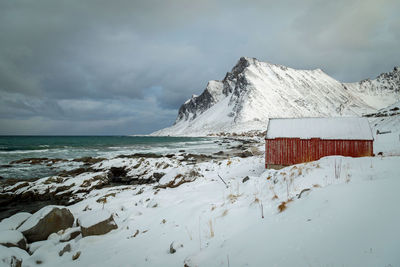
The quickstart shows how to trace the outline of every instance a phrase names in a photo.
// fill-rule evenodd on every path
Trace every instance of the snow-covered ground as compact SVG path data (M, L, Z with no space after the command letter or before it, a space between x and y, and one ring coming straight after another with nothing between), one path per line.
M385 155L400 155L400 103L399 101L385 108L381 109L376 113L372 114L369 118L370 124L373 131L374 139L374 153L376 154L381 153Z
M112 213L119 228L101 236L78 237L68 242L72 250L59 257L59 252L68 244L58 242L63 233L51 235L47 241L40 241L30 245L34 252L30 255L14 248L0 250L2 256L16 250L23 261L22 266L35 266L38 261L41 266L160 266L238 266L398 266L400 262L398 251L400 244L400 211L397 206L400 199L398 192L400 184L400 157L382 157L350 158L336 156L323 158L319 161L292 166L279 170L265 170L263 155L245 158L231 158L218 162L202 162L191 168L200 174L194 181L173 188L157 189L151 185L114 187L91 191L84 200L68 207L76 218L92 217L97 211L102 214L106 211ZM186 167L177 167L170 179L181 173L188 176ZM77 252L81 252L79 258L71 260Z

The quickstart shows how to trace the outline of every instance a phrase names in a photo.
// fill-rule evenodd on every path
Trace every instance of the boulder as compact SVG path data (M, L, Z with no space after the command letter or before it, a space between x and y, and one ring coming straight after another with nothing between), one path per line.
M108 172L108 177L113 183L117 183L128 184L132 179L132 177L130 177L126 174L128 174L128 170L123 167L111 167L109 171Z
M112 214L105 210L98 211L90 211L85 213L85 214L78 218L78 223L81 228L81 232L83 237L94 235L102 235L107 233L114 229L117 229L118 227L113 218Z
M67 242L74 239L81 234L81 230L80 227L76 227L65 230L65 232L61 235L60 240L60 242Z
M21 212L11 216L8 218L3 219L0 223L0 231L7 230L14 230L18 228L20 226L30 217L31 217L31 214L27 212Z
M14 247L10 247L10 248L0 245L0 266L21 267L22 265L23 260L27 259L30 255L25 251L21 249Z
M18 247L24 250L26 249L26 240L24 236L23 236L21 232L14 230L6 230L0 232L0 245L2 245L6 247Z
M165 174L166 173L160 172L154 172L153 174L153 178L157 181L159 181Z
M55 248L59 243L60 242L56 239L47 239L49 240L45 240L39 241L29 244L27 252L28 251L31 255L33 254L40 249L45 250L49 250Z
M65 229L72 227L74 221L74 217L71 212L67 208L60 206L46 206L40 210L35 213L20 226L17 230L23 233L29 243L42 240L46 240L50 234Z

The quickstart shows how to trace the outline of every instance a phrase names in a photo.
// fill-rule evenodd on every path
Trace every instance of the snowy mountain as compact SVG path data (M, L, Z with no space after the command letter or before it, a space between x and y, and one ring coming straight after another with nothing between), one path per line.
M265 131L268 119L272 117L304 117L327 116L351 116L374 112L378 109L385 107L400 99L400 70L396 67L392 72L379 75L376 79L372 80L367 79L357 83L342 83L332 78L320 69L310 70L298 70L279 65L261 62L254 58L242 57L222 81L209 81L203 93L188 100L180 107L178 116L173 126L157 131L152 135L195 135L199 136L224 132L247 132L253 130Z

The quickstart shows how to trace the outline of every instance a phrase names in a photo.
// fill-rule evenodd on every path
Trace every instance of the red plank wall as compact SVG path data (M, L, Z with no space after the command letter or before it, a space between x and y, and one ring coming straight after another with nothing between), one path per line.
M273 139L266 139L265 156L265 161L266 167L269 164L286 166L306 162L317 160L325 156L334 155L338 155L356 157L369 156L373 156L373 140L327 140L316 138L309 139L291 138L277 138Z

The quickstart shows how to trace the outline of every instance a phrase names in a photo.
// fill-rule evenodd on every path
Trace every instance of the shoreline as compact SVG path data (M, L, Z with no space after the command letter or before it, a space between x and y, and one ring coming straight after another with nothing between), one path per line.
M217 144L229 144L221 151L208 154L198 154L188 153L183 149L176 153L143 153L123 154L110 158L86 157L69 160L57 158L24 158L8 163L10 164L43 165L50 168L61 162L68 162L81 163L77 167L67 171L65 170L59 171L54 175L46 177L30 179L6 178L0 179L0 220L19 212L34 212L47 205L72 205L84 199L84 195L95 189L123 186L134 186L146 184L157 186L164 173L166 167L159 167L166 162L170 167L189 166L195 167L197 163L208 162L219 162L234 157L244 158L261 154L257 147L261 145L257 139L247 138L226 138L216 137ZM141 172L133 173L131 166L135 170L136 165L148 160L152 161L154 165ZM70 181L85 176L78 186ZM103 177L94 179L98 175ZM152 171L152 175L147 174ZM71 189L77 187L75 191Z

